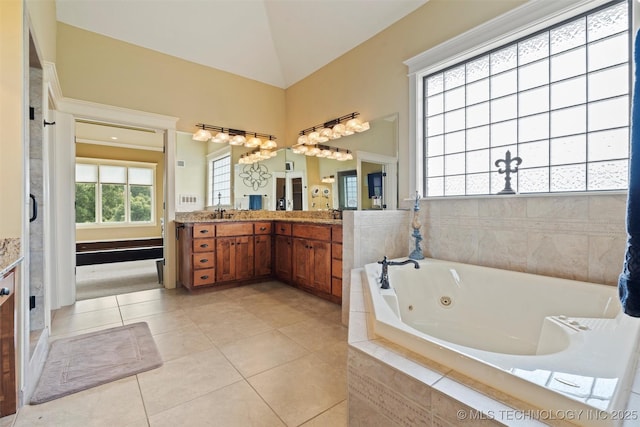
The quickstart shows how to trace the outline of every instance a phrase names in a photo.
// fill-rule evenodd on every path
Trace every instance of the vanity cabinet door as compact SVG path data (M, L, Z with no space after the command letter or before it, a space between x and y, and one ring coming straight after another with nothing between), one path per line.
M259 277L262 276L267 276L271 275L272 269L271 267L272 261L271 253L272 249L272 239L271 235L255 235L255 249L254 253L255 257L255 276Z
M310 241L309 249L310 263L309 261L310 271L311 286L316 289L325 293L331 293L331 244L328 242L314 241Z
M216 282L246 279L252 278L254 274L254 240L253 236L242 236L238 237L218 238L216 245Z
M290 236L275 235L275 274L277 278L287 283L291 281L292 275L292 240Z

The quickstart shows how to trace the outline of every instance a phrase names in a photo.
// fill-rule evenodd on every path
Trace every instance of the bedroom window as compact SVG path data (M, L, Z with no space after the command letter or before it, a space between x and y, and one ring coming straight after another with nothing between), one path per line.
M518 193L539 193L623 190L627 188L629 144L630 88L630 4L626 1L614 1L603 5L486 51L467 54L465 60L439 68L424 69L417 87L422 111L422 122L417 134L422 135L417 152L422 154L422 193L428 197L496 194L505 186L504 176L497 172L496 160L505 158L506 151L522 159L518 172L512 175L511 186Z
M110 224L127 225L153 224L155 220L154 210L155 188L155 164L92 159L78 159L76 166L76 225L106 225Z

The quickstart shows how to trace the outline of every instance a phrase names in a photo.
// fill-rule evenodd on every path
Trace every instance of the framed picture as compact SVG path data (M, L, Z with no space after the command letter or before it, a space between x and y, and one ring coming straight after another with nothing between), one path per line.
M285 171L293 171L294 169L294 162L292 161L285 161Z

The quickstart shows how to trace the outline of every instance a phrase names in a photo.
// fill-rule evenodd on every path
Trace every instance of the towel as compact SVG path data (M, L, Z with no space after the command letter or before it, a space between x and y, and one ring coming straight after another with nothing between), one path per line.
M249 209L252 210L261 210L262 208L262 195L249 195Z
M627 244L623 269L618 282L619 297L624 311L628 316L640 317L640 83L640 31L636 34L634 51L635 71L634 89L632 96L631 129L631 137L629 167L629 176L626 219L627 239Z

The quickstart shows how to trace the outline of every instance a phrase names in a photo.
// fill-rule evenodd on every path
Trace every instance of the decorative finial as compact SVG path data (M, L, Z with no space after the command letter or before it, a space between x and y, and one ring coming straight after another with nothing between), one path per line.
M522 163L522 159L520 157L516 157L512 158L509 150L506 151L505 159L497 159L494 166L499 167L498 172L500 174L505 174L505 186L503 190L497 194L515 194L515 192L511 186L511 180L510 173L518 173L518 166ZM515 162L515 166L512 170L511 165L512 162ZM500 167L500 163L504 163L504 169Z

